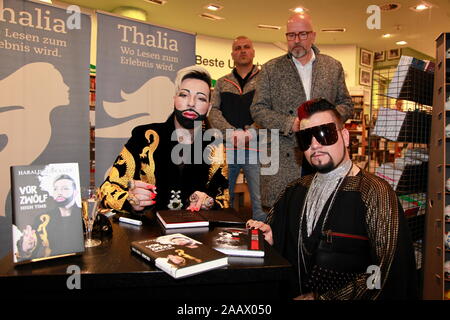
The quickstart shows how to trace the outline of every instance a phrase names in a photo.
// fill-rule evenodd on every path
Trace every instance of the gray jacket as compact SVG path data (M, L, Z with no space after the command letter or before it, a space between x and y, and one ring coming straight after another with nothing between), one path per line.
M262 175L261 180L262 191L261 193L263 206L271 207L280 193L284 190L288 183L301 176L301 163L303 155L298 149L295 135L290 131L297 114L297 109L307 98L297 69L289 53L271 60L264 64L258 78L255 96L250 110L253 118L256 123L264 128L271 129L279 129L279 171L273 175ZM346 121L353 113L353 105L346 85L344 72L340 62L329 56L319 53L318 49L313 46L316 57L312 69L311 99L322 97L337 105L338 110ZM270 140L267 147L271 149ZM278 150L271 150L272 153Z

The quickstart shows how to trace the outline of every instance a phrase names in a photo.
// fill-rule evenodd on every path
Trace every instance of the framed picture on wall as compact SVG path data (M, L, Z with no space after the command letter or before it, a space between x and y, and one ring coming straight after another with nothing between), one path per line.
M399 48L395 49L392 49L388 50L387 54L387 58L388 60L392 60L399 59L401 55L401 49Z
M362 85L367 86L371 86L372 80L372 69L360 68L359 73L359 84Z
M372 67L373 61L373 53L370 51L363 49L361 49L360 52L360 65L368 67Z
M386 57L384 49L383 51L378 51L374 53L374 62L381 62L385 61Z

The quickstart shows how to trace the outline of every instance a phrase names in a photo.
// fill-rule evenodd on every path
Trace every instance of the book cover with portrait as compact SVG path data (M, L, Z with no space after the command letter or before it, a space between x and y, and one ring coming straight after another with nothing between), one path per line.
M11 166L11 186L13 217L12 233L13 241L13 262L18 264L80 253L84 251L84 244L81 205L79 170L77 163L58 163L54 164L21 166Z
M131 246L132 252L153 263L159 268L170 275L175 278L181 278L222 267L228 265L228 260L227 256L220 252L216 251L200 242L180 233L177 233L139 241L132 241Z
M216 250L220 251L228 255L233 256L262 257L265 255L264 246L264 237L261 231L256 229L234 228L216 228L208 234L205 243L209 245Z

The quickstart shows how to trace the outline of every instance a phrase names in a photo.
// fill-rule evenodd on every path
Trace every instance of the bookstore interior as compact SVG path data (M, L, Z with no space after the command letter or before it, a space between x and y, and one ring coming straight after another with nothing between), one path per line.
M386 181L396 193L412 237L420 300L450 300L450 43L450 2L410 0L372 3L368 1L284 1L260 6L260 2L150 0L50 1L0 0L0 153L3 184L0 194L0 286L7 288L27 286L42 288L43 295L89 297L112 292L122 297L136 293L168 299L175 287L181 299L209 299L211 289L217 298L281 300L290 299L286 284L290 281L291 264L266 241L261 230L246 229L246 222L252 215L247 177L241 171L236 182L234 208L194 211L176 208L181 195L172 190L171 209L142 215L127 214L103 208L98 189L108 175L119 178L130 171L125 145L134 127L154 122L165 122L173 109L174 80L177 71L190 65L200 65L210 73L213 83L232 71L231 45L236 36L244 35L253 40L255 55L253 63L263 68L267 61L286 54L286 20L293 13L306 12L312 16L316 33L315 44L323 53L341 61L354 110L344 127L349 131L349 156L357 166ZM145 133L149 145L139 157L149 159L141 171L152 172L154 133ZM120 188L111 192L115 202L121 202ZM57 196L57 191L66 192L73 187L78 192ZM73 219L72 207L79 211L80 219Z

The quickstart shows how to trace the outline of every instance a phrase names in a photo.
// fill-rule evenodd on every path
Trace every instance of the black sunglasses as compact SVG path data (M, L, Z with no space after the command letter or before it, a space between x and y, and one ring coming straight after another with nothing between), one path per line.
M338 140L338 136L336 124L332 122L333 123L329 123L301 130L297 134L299 147L301 151L305 151L309 149L311 145L313 135L317 142L324 146L329 146L335 144Z

